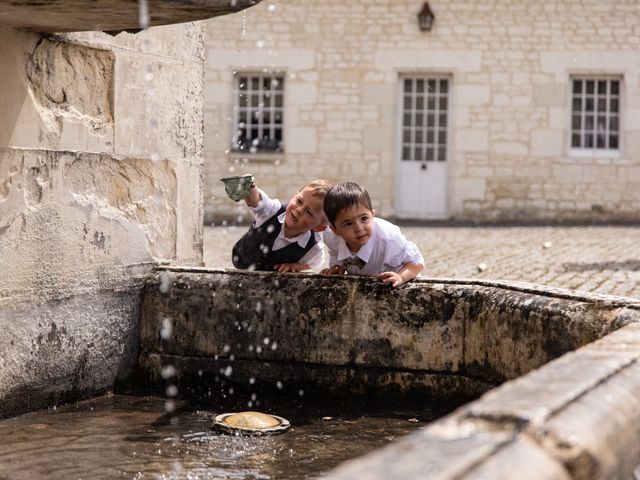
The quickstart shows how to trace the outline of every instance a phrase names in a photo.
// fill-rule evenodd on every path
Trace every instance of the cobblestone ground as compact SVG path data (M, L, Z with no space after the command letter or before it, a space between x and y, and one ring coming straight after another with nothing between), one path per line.
M567 227L402 227L403 234L418 245L425 258L426 266L423 276L428 277L461 278L477 278L491 280L512 280L605 294L640 298L640 227L594 226ZM206 227L204 235L205 266L217 268L233 268L230 259L231 247L248 227Z

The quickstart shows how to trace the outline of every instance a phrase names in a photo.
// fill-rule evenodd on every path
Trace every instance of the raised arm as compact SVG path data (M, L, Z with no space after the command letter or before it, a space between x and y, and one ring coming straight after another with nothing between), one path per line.
M250 188L248 196L245 199L246 204L250 207L254 208L257 206L261 199L260 191L254 183L252 187Z

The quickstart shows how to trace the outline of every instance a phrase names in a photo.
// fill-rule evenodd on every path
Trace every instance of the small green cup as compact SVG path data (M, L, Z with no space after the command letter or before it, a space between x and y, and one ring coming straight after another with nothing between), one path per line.
M251 189L256 184L252 174L246 174L241 176L235 176L225 177L220 179L223 183L225 187L225 192L229 198L237 202L244 199L248 196Z

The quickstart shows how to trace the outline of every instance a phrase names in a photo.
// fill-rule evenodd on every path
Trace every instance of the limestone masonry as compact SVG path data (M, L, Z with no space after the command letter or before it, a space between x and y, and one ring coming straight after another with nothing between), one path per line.
M416 16L423 2L406 0L290 1L265 2L245 12L206 22L205 207L206 220L246 221L247 212L225 198L219 178L237 172L252 172L269 193L285 200L305 182L316 177L360 181L369 189L379 215L409 218L448 218L481 221L507 220L512 221L636 221L640 219L640 14L637 0L571 1L429 1L436 18L431 32L420 32ZM238 124L235 83L240 74L282 75L284 85L283 152L233 152L232 141L243 121ZM440 126L446 148L446 162L427 162L426 171L398 160L407 139L403 137L403 115L420 114L417 104L405 105L401 93L405 78L445 78L448 82L447 103L437 107L448 116ZM579 133L595 132L598 141L612 140L608 148L572 148L572 129ZM575 103L571 92L582 87L605 89L594 106L588 92ZM265 103L252 111L259 116L270 107ZM421 210L411 210L411 205L425 203ZM593 84L573 85L585 79ZM422 148L417 132L413 140ZM606 84L615 83L606 94Z

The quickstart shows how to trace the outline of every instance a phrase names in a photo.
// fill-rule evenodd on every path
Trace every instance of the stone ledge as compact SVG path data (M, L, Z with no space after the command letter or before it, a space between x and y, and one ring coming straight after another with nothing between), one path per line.
M421 465L420 474L411 478L465 479L492 478L543 479L605 479L630 478L640 459L640 364L640 323L633 323L573 353L556 360L529 374L495 389L427 428L429 439L425 440L424 434L414 434L382 450L344 464L325 477L332 480L397 478L412 465ZM451 464L441 466L437 460L424 460L448 455L451 444L471 438L491 436L496 432L511 432L513 439L483 456L462 475L455 471L455 466L467 466L465 461L449 455ZM594 358L605 358L605 352L613 356L610 366L594 371ZM395 459L385 467L380 461L393 453ZM571 375L579 372L583 378L575 382ZM566 395L563 386L572 394Z

